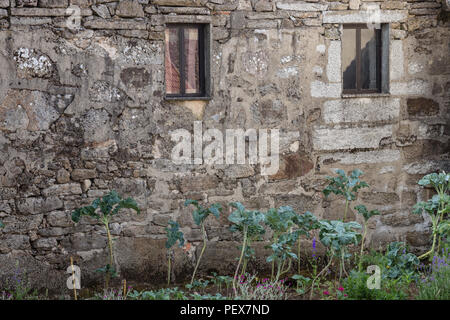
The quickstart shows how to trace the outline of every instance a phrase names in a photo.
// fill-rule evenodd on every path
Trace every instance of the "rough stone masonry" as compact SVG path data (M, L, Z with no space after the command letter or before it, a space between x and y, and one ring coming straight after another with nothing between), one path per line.
M208 247L199 271L231 274L238 254L238 242L228 229L229 201L241 201L247 208L264 210L290 204L297 212L312 211L320 218L335 219L341 217L344 201L334 197L324 199L325 176L333 174L335 169L361 169L371 189L362 189L357 201L381 212L369 225L369 241L372 248L383 248L386 243L397 240L408 242L417 253L429 246L430 221L411 213L413 204L430 196L430 191L419 188L416 182L425 174L439 170L449 170L450 41L448 1L283 0L0 0L0 218L6 225L0 232L0 278L4 280L13 274L17 264L29 274L35 287L64 292L71 255L80 267L82 287L101 282L101 276L93 271L103 265L107 255L105 231L102 226L85 217L77 226L70 219L71 211L114 189L137 200L143 212L139 216L124 210L112 223L116 260L122 279L153 283L163 283L166 271L165 228L169 219L178 220L192 249L177 251L174 268L176 281L181 281L192 271L202 232L192 223L191 209L183 206L184 199L191 198L224 205L225 213L219 220L211 219L207 223ZM262 176L258 165L174 165L169 156L174 145L169 132L182 128L193 131L193 121L202 120L204 129L255 128L280 128L280 171L272 176ZM389 24L389 93L361 96L342 97L341 57L343 24L360 22L369 4L381 10L381 22ZM164 24L200 22L211 24L211 100L165 100L164 69ZM258 258L250 267L257 271L267 268L265 248L263 242L256 247ZM80 27L75 31L67 28L71 4L78 7Z

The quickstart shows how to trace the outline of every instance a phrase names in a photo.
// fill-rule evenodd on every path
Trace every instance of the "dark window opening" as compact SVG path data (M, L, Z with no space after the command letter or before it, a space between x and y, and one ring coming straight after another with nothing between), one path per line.
M205 80L206 76L205 41L205 25L199 24L175 24L167 26L165 33L165 71L166 97L202 97L206 96L206 89Z
M343 50L342 55L343 85L343 93L381 93L381 57L382 53L381 48L381 29L370 29L365 25L344 25L342 41Z

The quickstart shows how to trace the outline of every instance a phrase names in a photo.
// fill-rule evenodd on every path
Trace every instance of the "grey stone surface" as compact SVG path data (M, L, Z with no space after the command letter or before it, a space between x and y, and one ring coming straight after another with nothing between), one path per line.
M164 283L166 269L165 226L170 218L180 223L191 248L177 249L174 269L176 281L189 279L201 246L201 231L193 225L191 209L182 204L188 198L224 204L225 215L207 222L208 248L200 273L209 273L213 268L222 275L232 270L237 239L229 230L227 203L238 200L251 209L266 210L272 206L291 205L299 212L312 211L320 218L339 218L345 203L337 199L323 200L324 176L334 174L335 169L361 169L371 187L359 199L384 213L370 224L367 242L375 248L395 240L405 240L418 252L425 252L429 238L429 221L410 214L413 204L425 194L417 184L422 174L449 169L448 91L448 25L436 16L441 5L434 1L317 1L131 0L69 1L81 9L77 28L67 29L67 22L74 18L67 10L68 0L0 0L0 218L5 225L0 231L0 281L13 275L16 261L28 272L35 287L67 292L65 268L72 256L83 271L83 282L86 287L100 284L103 278L94 270L103 266L108 254L105 228L94 219L84 216L77 225L70 220L72 211L115 189L125 197L134 197L142 211L140 216L126 209L114 216L111 226L116 260L121 279ZM181 128L193 133L193 121L202 121L203 129L216 129L223 134L230 128L280 130L279 169L274 175L263 176L259 165L177 164L170 158L175 144L170 133ZM210 65L210 98L198 100L173 100L165 98L165 25L172 23L207 23L205 44L210 50L207 61ZM383 28L382 71L383 93L342 95L342 23L370 23L378 14ZM257 272L267 269L265 242L256 244L259 260L248 267Z

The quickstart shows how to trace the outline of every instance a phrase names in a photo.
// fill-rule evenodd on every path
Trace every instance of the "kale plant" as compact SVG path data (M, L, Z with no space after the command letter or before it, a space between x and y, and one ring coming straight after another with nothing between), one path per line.
M421 179L419 180L418 184L424 187L424 186L431 185L437 193L432 198L425 202L420 202L415 205L413 213L418 214L422 214L423 211L431 217L432 225L432 246L430 250L419 257L420 260L428 256L433 257L435 250L437 237L438 239L437 251L439 251L441 243L441 238L448 237L450 227L447 218L450 211L450 196L448 192L450 188L450 174L443 172L438 174L434 173L426 175Z
M364 249L364 242L367 232L367 227L369 219L373 216L378 215L380 214L378 210L373 210L369 211L364 205L359 205L354 208L356 209L359 214L363 216L364 220L364 229L361 241L361 247L359 261L359 271L363 270L362 269L362 266L361 261Z
M364 173L360 170L356 169L351 172L349 176L341 169L335 170L338 175L337 177L326 177L329 182L328 186L322 191L326 198L331 193L338 195L343 195L346 201L343 221L345 222L348 209L350 202L356 200L358 190L362 188L369 187L367 183L363 181L361 181L359 177Z
M140 211L135 200L131 198L123 199L119 196L117 192L113 190L106 195L93 201L91 205L76 209L72 213L72 219L75 223L79 222L82 216L89 216L103 223L106 230L109 249L109 262L105 267L97 269L96 271L101 272L105 274L105 281L106 289L108 289L110 277L114 277L117 276L114 265L113 250L113 240L110 231L109 224L114 215L115 215L122 209L133 209L138 215Z
M246 210L242 204L238 202L234 202L229 204L236 209L229 215L228 220L233 223L230 229L233 232L240 232L243 236L243 240L241 250L241 252L234 276L233 283L233 287L236 293L236 280L238 276L239 270L246 251L247 246L249 246L249 240L263 234L265 231L261 224L265 218L264 214L258 211Z
M177 222L173 221L168 221L168 226L164 229L167 233L167 238L168 238L165 244L167 250L168 258L168 276L167 280L168 285L170 284L171 274L171 261L173 253L173 249L172 248L177 242L177 240L181 248L184 244L184 237L183 233L179 230L179 225Z
M204 207L197 202L199 201L189 199L185 201L184 205L187 206L191 204L195 206L196 209L192 212L193 219L195 224L201 228L203 241L203 246L195 267L190 284L192 285L194 281L197 270L204 252L206 248L207 236L205 228L205 221L211 213L217 218L219 218L222 208L220 204L214 204L209 207Z

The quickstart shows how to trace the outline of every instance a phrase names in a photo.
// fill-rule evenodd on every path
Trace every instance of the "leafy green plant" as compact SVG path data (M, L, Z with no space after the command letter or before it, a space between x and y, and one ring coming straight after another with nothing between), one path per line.
M198 279L200 280L193 280L195 281L191 284L186 284L186 286L185 287L190 290L193 289L198 288L205 289L208 285L211 282L208 280Z
M189 299L183 291L176 288L166 288L160 289L155 291L151 290L138 291L134 290L128 294L128 298L135 300L187 300Z
M172 247L178 242L181 248L184 244L184 237L183 233L179 230L179 225L176 221L170 221L169 220L168 225L165 229L168 238L165 244L167 250L168 258L168 273L167 282L168 286L170 284L171 274L171 263L173 252Z
M291 269L292 259L297 259L297 255L292 251L292 247L297 243L298 233L294 232L282 233L269 247L272 249L272 254L267 258L267 262L275 262L277 266L277 271L275 277L270 280L278 281L282 275L287 273ZM286 260L288 264L285 270Z
M417 279L418 275L419 259L412 253L408 252L408 249L405 243L401 242L391 242L387 247L384 253L373 250L368 254L363 255L360 259L360 266L359 270L364 270L367 266L376 265L380 268L382 279L396 279L403 278L404 281L409 282Z
M197 270L204 252L206 248L207 238L205 227L205 221L211 213L213 215L217 218L219 218L222 208L220 204L214 204L209 207L204 207L197 202L199 201L189 199L184 202L185 207L189 205L194 205L196 209L192 212L193 219L195 224L201 228L203 241L203 246L199 257L196 264L192 277L191 281L191 285L193 284Z
M385 278L380 281L380 289L369 289L367 285L367 281L370 276L370 274L353 270L346 279L343 280L343 286L347 295L347 299L354 300L405 300L408 296L408 284L401 280L403 278L393 279Z
M351 256L347 251L347 246L352 244L357 245L361 237L361 235L352 229L361 229L361 225L356 222L344 222L337 220L330 221L328 220L319 220L320 229L319 236L320 240L325 247L327 247L327 251L329 258L329 262L321 272L319 272L312 282L312 288L315 288L314 287L315 280L321 276L329 267L334 258L336 258L340 261L339 266L340 271L339 274L339 281L342 277L343 270L345 273L345 259ZM312 298L313 290L311 288L311 293L310 298Z
M369 211L364 205L359 205L354 208L356 209L359 214L363 216L364 220L364 229L361 241L361 247L359 261L359 271L362 271L361 259L363 254L364 248L364 242L367 232L367 227L369 219L373 216L378 215L380 214L378 210L373 210Z
M229 276L221 276L214 272L212 272L212 276L210 276L211 280L211 281L216 287L219 292L223 291L222 290L222 286L225 284L227 296L228 294L229 286L232 284L233 280L233 278Z
M197 293L194 293L190 295L193 301L194 300L229 300L229 298L225 296L223 296L219 293L214 294L216 295L208 294L201 295Z
M341 169L337 169L336 172L339 175L336 177L331 177L327 176L327 179L329 182L328 186L322 191L326 198L331 193L338 195L343 195L346 201L343 221L345 222L349 205L350 202L356 200L358 190L362 188L369 187L367 183L363 181L361 181L359 177L364 173L360 170L356 169L351 172L349 176Z
M0 228L3 228L4 226L4 225L0 219Z
M284 247L288 244L288 240L292 240L293 235L290 237L285 236L280 240L280 236L290 231L295 224L294 222L296 219L296 214L290 206L285 206L278 209L274 208L269 209L265 214L265 218L264 223L271 229L273 233L271 241L273 245L267 246L272 249L274 253L271 257L268 258L268 262L271 262L272 264L271 280L273 280L275 275L274 276L275 265L276 261L283 256L282 252ZM296 239L298 238L298 234L296 234Z
M243 236L243 240L241 250L241 252L234 276L233 281L233 289L236 290L236 281L238 277L239 270L247 247L249 243L249 239L256 237L264 233L265 231L261 224L265 218L264 214L258 211L246 210L244 206L239 202L234 202L229 205L236 209L229 215L228 220L233 223L230 229L233 232L240 232Z
M297 275L293 275L291 278L296 281L296 293L300 295L302 295L306 293L306 290L312 280L311 278L296 274Z
M320 230L319 237L321 242L325 246L340 258L340 274L339 279L341 279L343 270L345 273L345 259L350 257L351 255L347 253L347 246L351 244L358 245L362 235L352 229L361 229L361 225L354 221L348 222L344 222L337 220L332 221L324 220L319 221L320 226Z
M110 278L117 276L114 265L113 250L113 240L110 231L109 224L114 215L115 215L122 209L133 209L138 215L140 211L135 200L131 198L123 199L119 196L117 192L113 190L106 195L93 201L91 205L76 209L72 213L72 219L75 223L79 222L82 216L90 216L103 224L106 230L109 249L109 263L104 267L96 270L105 274L105 284L107 290Z
M450 210L450 195L447 193L450 188L450 174L443 172L438 174L434 173L426 175L423 178L419 180L418 184L424 187L424 186L431 185L437 193L432 198L425 202L420 202L415 205L413 213L418 214L422 214L423 211L430 216L432 223L432 246L430 250L419 257L420 260L428 256L433 257L435 251L436 241L439 235L437 251L439 251L441 241L441 237L448 234L448 226L449 222L446 219Z
M407 247L405 243L401 242L391 242L388 246L385 254L386 260L385 271L383 272L383 276L392 279L396 279L402 276L407 274L412 275L416 273L417 267L419 264L419 259L414 254L407 252Z
M298 266L297 273L300 274L301 270L301 236L303 235L309 238L311 231L316 229L319 227L318 220L311 212L308 211L303 214L296 215L293 220L297 227L296 231L298 238L297 243L297 256Z

